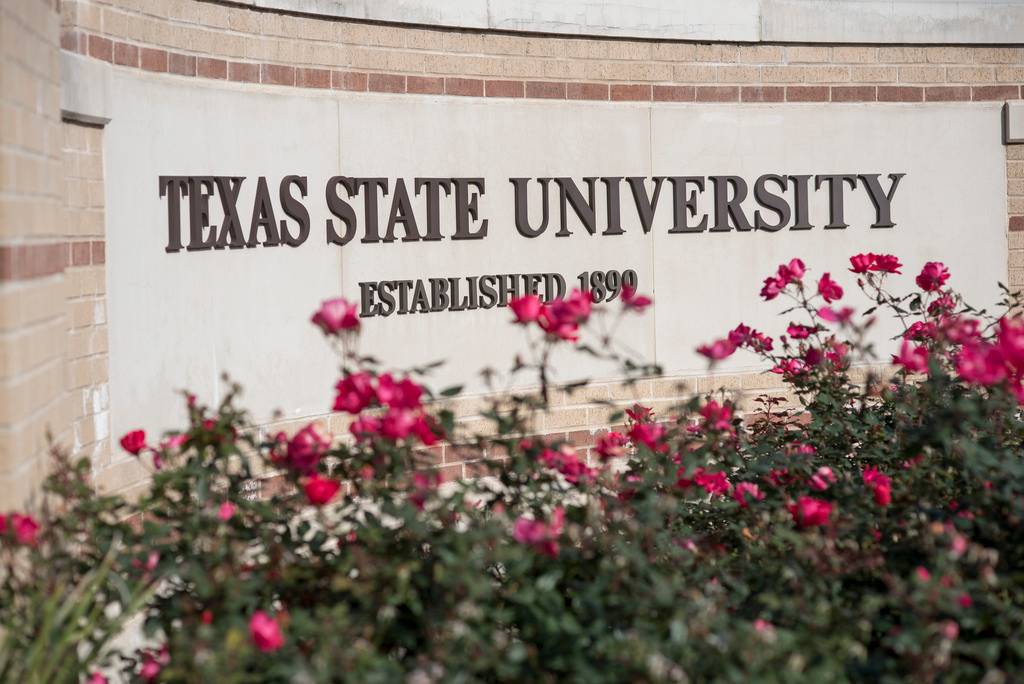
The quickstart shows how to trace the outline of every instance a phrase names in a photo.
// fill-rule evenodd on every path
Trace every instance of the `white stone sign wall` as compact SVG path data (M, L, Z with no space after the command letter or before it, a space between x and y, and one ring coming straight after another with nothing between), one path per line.
M743 321L773 335L781 331L780 304L759 302L760 281L782 261L801 256L817 276L828 269L858 304L846 258L861 251L894 252L907 264L904 286L925 260L945 260L954 274L951 283L977 302L993 301L996 281L1007 276L1005 170L998 103L906 105L682 105L642 103L588 103L260 90L117 73L111 85L111 122L105 130L111 397L114 434L138 426L157 431L177 423L181 408L170 388L190 388L210 400L220 395L225 370L244 383L257 421L279 408L288 417L320 414L330 407L335 361L308 317L322 299L342 294L358 300L361 283L506 274L559 273L571 288L580 272L635 270L641 291L655 295L655 309L623 332L624 342L674 375L702 374L707 364L692 350ZM586 195L585 177L702 177L706 187L687 211L693 223L716 214L711 176L738 176L751 186L765 174L810 175L807 207L810 230L673 232L673 184L664 181L649 232L644 233L627 181L619 183L622 234L607 234L606 182L596 181L596 234L590 234L570 207L566 235L560 237L559 192L551 181L549 227L531 239L516 230L513 178L572 178ZM298 226L282 209L278 183L289 174L306 177L310 232L302 246L168 252L168 199L158 194L160 176L244 176L237 203L242 228L247 235L259 176L266 177L276 219ZM483 366L505 367L524 342L505 308L365 317L364 350L400 365L447 359L437 384L468 380ZM367 178L405 179L421 235L427 218L424 196L414 194L414 178L483 178L470 231L488 228L484 239L452 240L458 211L451 195L440 202L441 240L364 243L364 195L348 200L359 222L357 237L343 247L327 243L326 219L343 226L329 208L324 188L333 176ZM889 173L904 174L891 199L893 228L870 228L879 218L862 178L844 192L846 229L828 229L830 206L827 183L815 191L813 175L878 174L886 191ZM612 379L613 370L575 354L562 356L561 376ZM540 223L540 184L528 185L530 225ZM378 202L382 233L392 207L392 192ZM181 197L182 240L188 244L188 197ZM209 222L218 225L223 217L216 194L210 201ZM725 369L755 368L752 358L737 355ZM751 196L740 204L751 221L758 206ZM793 203L793 185L784 194Z

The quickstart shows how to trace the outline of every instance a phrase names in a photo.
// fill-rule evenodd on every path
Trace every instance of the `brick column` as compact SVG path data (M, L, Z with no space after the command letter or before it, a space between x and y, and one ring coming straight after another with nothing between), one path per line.
M63 223L61 146L63 139L60 116L59 17L56 0L4 0L0 5L0 510L24 504L31 496L46 470L47 430L52 430L56 438L67 440L68 408L64 384L65 330L67 325L64 271L67 254Z

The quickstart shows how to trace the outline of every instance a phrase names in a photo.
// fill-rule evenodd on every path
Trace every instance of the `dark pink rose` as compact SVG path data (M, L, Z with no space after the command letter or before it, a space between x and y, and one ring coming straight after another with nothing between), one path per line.
M253 643L259 650L265 653L276 651L283 646L284 640L279 623L276 618L271 617L263 611L256 611L252 616L249 624L250 636Z
M521 324L526 324L537 320L542 309L543 305L540 299L537 295L531 294L509 300L509 306L516 318L515 322Z
M832 504L826 501L807 496L800 496L796 503L786 506L797 525L803 528L822 526L828 523L832 510Z
M940 262L927 262L922 269L915 280L916 284L923 290L927 292L931 292L939 290L949 278L950 274L946 266Z
M899 354L892 357L893 363L900 365L908 371L913 372L925 372L928 368L928 363L929 353L926 347L919 345L912 345L908 340L904 339L901 345Z
M625 309L639 312L643 311L652 304L652 299L646 296L640 295L630 286L624 285L621 292L621 298Z
M319 475L314 475L307 480L304 486L304 490L308 500L312 505L322 506L329 502L336 494L340 488L340 483L334 480L322 477Z
M843 295L843 289L833 280L832 280L829 273L825 273L819 280L818 285L818 293L829 303L839 300Z
M513 538L518 542L532 547L538 552L553 558L558 556L559 548L558 539L562 532L564 521L564 511L563 507L557 507L553 512L548 522L522 517L518 518L513 529Z
M134 455L138 455L142 450L146 448L146 436L144 430L133 430L124 435L120 441L122 448L126 451Z
M343 331L359 329L360 324L357 305L349 302L343 298L336 298L322 302L319 310L312 316L311 321L322 329L325 334L333 335Z

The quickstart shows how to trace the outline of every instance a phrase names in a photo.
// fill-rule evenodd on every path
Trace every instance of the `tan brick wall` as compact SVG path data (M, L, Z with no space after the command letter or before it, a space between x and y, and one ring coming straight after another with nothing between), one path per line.
M59 50L60 20L54 0L6 0L0 3L0 510L20 505L30 498L46 467L46 431L51 428L58 439L68 439L69 407L64 390L64 357L67 314L62 270L68 253L63 239L61 149L63 139L59 110Z
M187 76L301 87L482 96L588 99L741 102L905 102L1018 99L1024 82L1024 47L897 46L812 46L665 42L536 36L409 27L290 15L201 0L63 0L63 47L122 66Z
M1009 219L1009 287L1014 290L1024 289L1024 144L1007 145L1007 207Z
M71 407L70 443L76 454L88 456L92 461L97 484L106 491L119 491L136 483L144 474L134 459L111 446L108 353L107 311L105 256L103 129L66 120L63 124L63 173L69 260L65 270L67 314L65 383Z
M713 395L735 402L740 414L756 411L755 398L764 395L781 397L794 407L794 396L777 375L763 372L695 377L669 377L641 380L630 383L617 382L595 383L570 393L555 391L550 396L551 409L527 425L528 434L554 441L566 440L572 443L580 454L588 459L595 458L590 452L598 436L610 429L622 429L621 420L615 425L610 418L637 403L653 408L659 417L667 418L671 408L695 396ZM424 450L426 458L441 473L444 480L471 476L479 472L478 463L481 459L501 461L501 454L464 448L476 435L493 436L493 423L481 415L492 406L492 398L487 396L468 396L442 401L441 405L452 410L456 417L456 432L449 441ZM280 431L290 436L313 421L339 441L350 442L351 415L334 413L316 417L272 423L258 428L260 438L268 438ZM856 379L863 380L865 371L857 370L853 374ZM264 473L273 480L275 473Z

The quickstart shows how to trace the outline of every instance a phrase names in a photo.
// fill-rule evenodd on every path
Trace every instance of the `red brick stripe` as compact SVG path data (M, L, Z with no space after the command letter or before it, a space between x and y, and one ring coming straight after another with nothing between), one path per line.
M754 84L742 86L588 82L490 79L468 76L408 74L354 71L285 64L228 61L214 56L200 56L131 44L79 30L70 30L61 35L62 48L121 66L189 77L307 88L421 94L442 94L475 97L503 97L545 99L681 102L739 102L762 103L795 102L915 102L992 101L1023 98L1023 85L944 85L922 86L885 85L794 85Z
M25 280L43 277L60 273L64 270L69 254L67 243L49 243L6 246L0 246L0 281L5 282Z
M0 282L22 281L45 277L61 273L69 266L100 265L105 264L105 241L73 241L14 245L0 245Z

